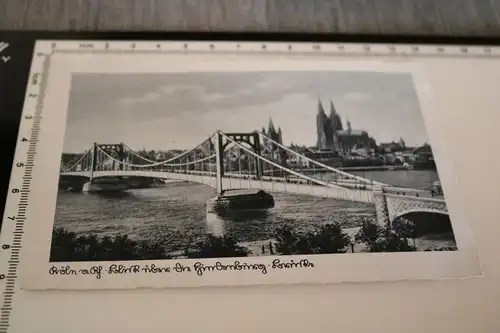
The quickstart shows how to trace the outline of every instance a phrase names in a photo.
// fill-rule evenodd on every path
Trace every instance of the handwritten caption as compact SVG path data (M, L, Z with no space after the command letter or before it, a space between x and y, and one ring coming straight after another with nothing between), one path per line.
M314 268L314 264L307 259L303 259L298 261L290 260L285 262L279 259L275 259L269 264L258 263L252 264L242 262L237 260L231 263L227 263L217 262L213 264L209 264L198 262L191 265L185 265L178 262L171 265L143 264L112 264L107 266L101 265L96 265L86 268L74 268L70 265L64 265L60 266L54 265L47 271L50 275L73 276L92 276L99 280L106 275L154 274L162 274L189 273L201 276L211 273L233 271L255 271L265 275L271 270L310 268Z

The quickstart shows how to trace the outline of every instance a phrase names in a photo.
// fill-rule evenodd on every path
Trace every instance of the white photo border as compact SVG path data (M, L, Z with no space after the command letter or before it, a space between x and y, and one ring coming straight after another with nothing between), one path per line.
M22 289L31 290L65 289L70 290L229 286L311 283L366 282L382 281L455 279L482 275L473 238L459 193L460 185L448 152L449 142L442 127L446 118L443 114L451 110L435 110L436 87L429 77L429 69L420 58L413 58L360 56L356 57L328 56L323 54L251 53L194 53L114 52L104 53L94 52L81 53L75 52L54 52L47 56L51 70L43 74L46 86L40 133L30 195L32 199L28 207L20 269L20 285ZM426 126L437 162L439 174L444 190L458 250L431 252L335 254L231 258L97 262L50 263L49 259L58 187L60 160L64 142L71 78L74 73L114 73L233 72L266 71L354 71L404 72L412 75ZM211 266L218 262L229 266L236 261L247 264L264 265L267 275L262 270L246 270L208 271L199 276L195 271L178 273L174 270L169 273L146 273L105 274L111 265L141 266L154 264L159 267L172 266L178 263L190 268L197 262ZM283 263L305 259L314 264L314 268L273 269L273 262L277 258ZM69 266L76 271L93 268L95 274L102 267L102 274L53 275L48 272L53 267ZM37 47L47 49L50 41L38 42Z

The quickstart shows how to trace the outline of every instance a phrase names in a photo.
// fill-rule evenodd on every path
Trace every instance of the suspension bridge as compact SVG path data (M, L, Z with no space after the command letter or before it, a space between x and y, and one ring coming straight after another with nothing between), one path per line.
M433 198L430 191L396 187L354 175L321 163L285 146L262 133L257 131L249 133L225 133L218 131L194 148L170 157L161 159L142 156L124 144L95 144L73 161L61 167L60 177L73 184L80 184L83 190L92 188L93 184L99 183L106 179L151 179L178 180L203 184L215 188L219 195L228 190L237 189L259 189L263 191L316 196L375 204L379 223L388 222L406 213L421 211L447 214L447 207L443 198ZM129 189L125 183L121 189ZM96 186L106 186L102 184Z

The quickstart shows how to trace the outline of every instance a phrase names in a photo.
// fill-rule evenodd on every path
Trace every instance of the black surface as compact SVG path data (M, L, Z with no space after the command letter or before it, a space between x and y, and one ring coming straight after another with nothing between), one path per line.
M496 46L500 45L500 38L482 37L419 36L344 35L320 34L237 33L198 33L174 32L164 33L140 32L29 32L0 31L0 42L6 42L10 44L8 48L3 51L0 56L11 56L10 60L6 63L0 60L0 129L2 137L0 184L0 213L2 217L0 221L0 227L3 220L4 208L19 126L34 44L37 39L52 39L119 40L184 40L201 41L205 40L218 41L254 41L319 42L384 43L401 44L405 43L428 44L457 45L485 45Z

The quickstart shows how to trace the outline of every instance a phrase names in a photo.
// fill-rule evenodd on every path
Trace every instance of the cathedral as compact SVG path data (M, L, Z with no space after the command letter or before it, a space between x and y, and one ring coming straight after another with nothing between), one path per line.
M282 131L280 127L276 128L271 118L270 117L267 130L263 127L261 130L262 133L279 144L283 144ZM268 140L264 140L262 143L262 153L265 155L272 156L275 158L279 158L279 151L283 151L279 149L278 150L278 146L272 142Z
M264 126L261 131L261 132L268 137L277 142L281 144L283 143L282 138L282 131L280 127L276 128L274 124L272 119L270 117L267 132Z
M372 149L376 148L376 143L374 139L370 137L366 131L362 130L356 130L351 128L351 124L348 119L346 123L346 129L344 129L340 115L337 113L332 101L330 101L330 113L327 115L320 100L318 102L318 110L316 119L317 127L317 149L321 151L331 151L340 154L345 154L357 149Z

